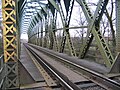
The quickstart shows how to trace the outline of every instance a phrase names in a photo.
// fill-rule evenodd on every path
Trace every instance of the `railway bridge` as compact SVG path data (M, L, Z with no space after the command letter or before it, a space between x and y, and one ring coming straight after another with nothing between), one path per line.
M0 73L0 90L120 90L120 0L1 0L0 19Z

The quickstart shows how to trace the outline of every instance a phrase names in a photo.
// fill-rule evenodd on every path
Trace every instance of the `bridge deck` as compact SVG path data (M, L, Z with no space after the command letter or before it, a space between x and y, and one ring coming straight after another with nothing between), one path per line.
M32 46L44 51L46 51L53 54L63 58L65 59L73 62L80 65L81 66L85 67L96 72L103 74L107 74L108 73L110 69L106 67L103 65L97 63L90 60L91 61L83 59L78 59L78 57L73 57L69 56L66 54L56 52L52 50L50 50L46 48L44 48L31 44Z
M25 68L36 82L44 81L44 79L41 74L40 74L38 69L33 62L26 50L24 46L22 44L21 46L21 52L20 61Z
M80 82L89 81L86 79L82 76L81 76L73 71L69 68L65 67L62 63L58 62L56 62L58 61L54 59L49 57L48 56L43 54L42 52L36 51L42 58L56 69L61 73L65 75L65 77L66 75L68 79L75 83Z
M34 57L32 56L31 55L28 49L22 44L21 45L21 52L20 61L21 63L25 68L31 76L34 79L35 83L28 84L21 87L21 89L30 88L28 89L33 88L31 89L37 88L41 88L41 90L43 86L43 89L46 87L52 86L48 84L44 76L40 71L38 65L37 67L33 59L36 59L31 57ZM55 70L59 70L58 71L66 76L67 76L68 79L74 83L84 82L88 81L88 80L76 73L72 70L69 68L68 68L61 63L56 61L54 58L49 57L43 53L37 50L32 47L29 47L32 49L36 51L38 55L39 55L47 62L55 68L57 69ZM75 57L74 57L69 58L69 57L65 55L63 53L62 56L63 57L66 59L70 58L69 59L72 60L70 59L74 58L76 64L76 62L79 64L83 64L83 66L85 62L86 65L84 66L87 66L92 69L97 65L97 68L94 68L100 71L100 73L102 69L104 71L101 72L105 73L107 70L108 72L108 70L101 68L103 69L99 68L100 67L102 67L94 63L90 64L92 63L88 63L83 60L78 61L78 59L77 61ZM61 57L61 55L59 52L58 55L59 53ZM50 52L53 53L53 51ZM54 52L56 53L55 55L58 53ZM52 81L47 81L50 82Z

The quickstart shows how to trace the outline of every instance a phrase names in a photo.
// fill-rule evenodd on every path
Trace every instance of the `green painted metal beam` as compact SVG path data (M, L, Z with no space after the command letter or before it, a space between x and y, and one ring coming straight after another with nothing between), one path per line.
M103 13L106 8L107 2L108 4L108 0L105 0L103 4L103 1L101 0L99 0L96 10L94 14L93 18L90 20L90 18L89 17L93 15L89 15L89 11L88 14L85 16L87 16L86 19L88 19L87 21L91 20L89 21L91 21L89 24L90 28L89 26L86 39L86 41L83 46L81 50L80 56L78 57L83 58L84 58L85 55L89 47L91 42L92 42L93 38L93 36L94 36L100 51L102 56L103 56L103 58L106 64L106 66L111 67L111 66L114 61L114 59L108 46L106 42L99 29L99 24L102 17ZM84 13L86 14L87 13L88 5L87 7L83 7L87 5L84 1L83 3L82 0L79 0L79 3L82 4L82 6L81 4Z

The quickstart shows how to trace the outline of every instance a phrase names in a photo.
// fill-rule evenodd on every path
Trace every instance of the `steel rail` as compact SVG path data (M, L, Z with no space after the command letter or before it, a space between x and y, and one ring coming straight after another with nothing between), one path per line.
M4 68L3 63L4 65L3 57L5 56L1 55L0 58L0 74L1 74Z
M2 54L0 57L0 63L1 61L0 65L1 63L0 68L0 89L2 89L3 84L5 80L5 76L3 76L4 68L4 64L3 66L4 62L3 64L4 61L2 60L4 56Z
M4 82L5 82L5 78L3 78L0 83L0 88L1 90Z
M4 67L0 68L0 75L4 69Z
M91 81L92 81L102 87L108 90L120 90L120 83L117 82L111 79L110 79L107 77L101 74L89 69L82 66L75 62L74 63L74 59L64 57L61 55L60 55L57 53L50 50L39 47L34 46L36 45L29 44L30 46L38 50L43 52L43 53L55 58L61 62L63 62L69 65L77 71L81 73L83 76L87 78Z
M60 82L66 89L71 90L81 90L83 89L79 88L73 83L64 75L58 71L52 66L41 57L40 56L38 53L36 53L35 49L33 49L30 47L26 45L25 46L31 53L36 59L39 63L43 65L44 67L45 68L53 74L57 79L57 80L61 81Z
M0 61L3 57L3 53L0 57Z

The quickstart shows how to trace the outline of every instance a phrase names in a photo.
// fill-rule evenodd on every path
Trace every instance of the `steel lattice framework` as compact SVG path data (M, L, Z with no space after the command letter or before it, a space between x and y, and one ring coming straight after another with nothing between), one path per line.
M69 48L69 51L71 56L76 56L76 53L70 36L69 29L70 28L69 25L71 18L73 7L75 0L64 0L65 10L66 8L66 16L64 12L63 13L63 8L60 0L48 0L48 4L45 5L39 4L40 9L35 11L36 12L28 12L31 13L35 15L29 20L31 22L26 22L31 24L27 24L28 29L29 41L31 43L38 44L41 46L46 47L51 49L55 49L57 51L61 53L63 53L66 43L66 41ZM89 48L91 43L93 40L94 37L96 41L102 56L106 64L106 66L111 67L114 61L114 59L108 46L99 28L99 25L102 18L104 12L108 3L108 0L99 0L94 14L92 14L85 0L76 0L79 4L80 5L88 23L88 27L87 34L85 41L83 45L80 49L79 58L84 58ZM57 12L58 14L59 12L63 27L63 32L62 39L60 44L58 44L58 41L56 37L56 30L57 32L56 26ZM25 14L21 15L21 22L24 17L25 19L27 15L24 16L24 15ZM22 28L24 24L21 24L21 29L24 29ZM35 2L39 2L34 0L30 3ZM50 25L47 23L50 22ZM45 31L43 30L45 27ZM24 23L26 23L25 20ZM24 7L25 9L25 4ZM22 9L21 12L23 11ZM45 36L44 34L45 32ZM39 28L40 27L42 28Z
M5 69L6 74L5 77L6 75L5 85L6 89L15 89L19 87L18 78L18 59L17 46L18 48L17 43L17 33L16 18L16 1L14 0L2 0L2 5L3 21L3 32L4 48L4 53Z
M96 41L97 45L104 60L106 66L110 68L112 68L111 72L114 71L113 66L115 66L116 70L117 73L118 69L118 64L116 68L116 65L115 60L112 55L107 43L106 43L105 39L101 33L100 28L100 23L109 0L98 0L97 7L94 13L95 14L92 14L90 9L86 2L86 0L63 0L65 7L66 14L64 11L61 0L2 0L2 4L3 24L3 29L4 49L4 58L6 69L6 89L14 89L19 87L18 72L18 61L19 55L18 57L19 51L18 53L19 36L20 34L18 29L20 29L21 33L26 33L27 31L29 42L38 45L42 47L51 49L58 52L63 53L65 50L65 46L67 45L69 52L71 56L77 56L77 53L74 47L70 34L70 29L81 28L87 28L87 36L85 37L85 41L80 49L79 53L78 58L84 58L94 38ZM70 27L70 22L74 4L75 1L79 4L86 19L88 24L88 26L78 27ZM117 9L117 35L117 47L118 53L120 50L119 27L120 20L119 13L120 9L119 7L120 3L119 0L116 0ZM56 25L57 17L57 13L59 13L62 24L62 28L57 29ZM62 30L62 37L61 41L58 41L57 34L56 35L57 30ZM47 3L42 2L42 1L46 1ZM17 16L18 13L19 19Z

